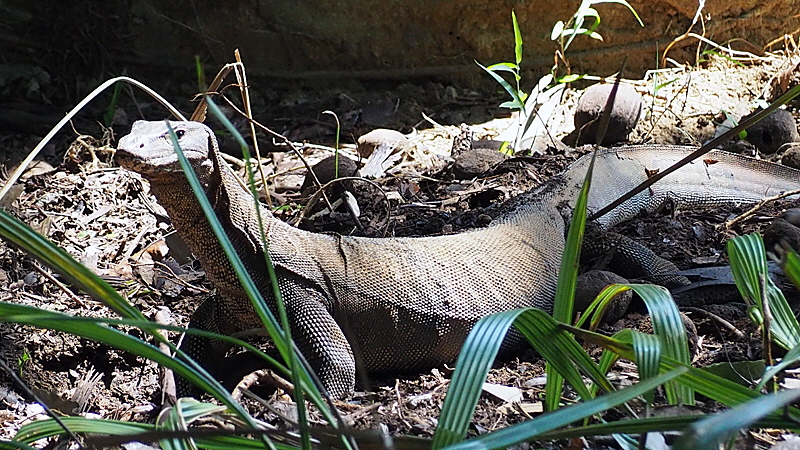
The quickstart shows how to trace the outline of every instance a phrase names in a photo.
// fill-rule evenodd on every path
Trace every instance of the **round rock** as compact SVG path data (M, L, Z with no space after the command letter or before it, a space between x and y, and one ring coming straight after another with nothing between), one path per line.
M628 136L638 122L641 113L642 99L640 95L632 86L625 84L620 84L616 94L607 131L601 144L608 145L626 140ZM577 104L574 120L576 130L580 130L578 144L596 143L600 119L614 84L596 84L586 89Z
M336 178L336 156L332 155L320 161L311 168L322 186ZM338 177L356 176L358 171L357 164L351 159L341 154L338 157ZM313 178L310 174L307 174L301 187L301 192L305 195L307 190L315 186Z
M793 168L800 169L800 143L791 143L786 150L782 157L781 162L782 164Z
M480 176L494 166L505 160L509 156L494 149L482 148L474 148L456 156L452 171L455 178L464 180L474 178Z
M576 311L584 311L601 291L610 284L623 284L628 283L628 280L612 272L600 270L591 270L578 276L574 304ZM624 316L627 311L632 299L632 291L628 290L616 296L609 305L606 310L603 321L607 323L613 322Z
M767 154L775 153L779 149L785 144L800 141L796 123L791 113L784 109L778 109L754 125L747 129L747 140L757 147L760 152ZM744 120L756 113L752 113L741 120Z
M784 243L788 245L797 252L800 251L800 228L781 218L774 220L770 226L764 232L764 238L765 246L768 251L774 251L776 246L780 246Z

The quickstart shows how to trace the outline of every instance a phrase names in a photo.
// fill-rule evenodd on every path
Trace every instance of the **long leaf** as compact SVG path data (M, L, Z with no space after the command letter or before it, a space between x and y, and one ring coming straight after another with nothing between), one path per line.
M685 368L678 368L673 371L666 373L618 391L607 394L587 402L572 406L562 408L533 419L447 447L447 450L491 450L505 448L531 439L543 433L566 426L579 420L610 409L652 390L664 383L674 379L687 371Z
M761 326L764 315L763 297L767 299L772 318L770 330L776 341L783 348L790 349L800 345L800 325L794 315L783 294L769 277L765 250L763 240L759 234L754 233L730 239L727 243L727 248L731 263L731 267L734 279L741 295L748 303L757 307L759 311L760 318L755 316Z
M233 409L241 409L240 405L234 401L219 383L197 366L165 354L156 347L128 334L100 323L100 319L78 318L59 313L14 303L0 302L0 322L19 323L69 333L111 346L115 348L141 356L173 370L180 376L196 379L202 388L213 394L218 395L220 400ZM243 414L247 415L243 410L239 410Z
M500 84L512 98L516 102L520 105L520 109L524 112L524 101L517 90L513 87L504 79L494 71L489 69L481 64L477 61L474 62L480 67Z
M770 394L746 403L725 412L713 415L705 419L696 422L689 427L675 444L673 448L677 450L716 449L723 442L736 433L739 429L746 428L758 420L781 409L786 405L800 399L800 390L794 389Z
M210 110L232 134L240 145L246 163L247 180L256 213L259 236L264 250L263 255L284 336L291 344L292 350L296 349L292 339L289 319L280 290L276 272L269 253L269 243L266 236L261 210L264 206L259 202L255 180L255 176L248 146L244 139L211 98L207 98L207 102ZM312 377L301 362L302 357L298 351L291 351L285 357L291 373L293 383L296 387L295 392L295 401L299 425L302 430L309 430L304 397L306 389L310 389L315 402L322 410L327 419L336 427L339 422L333 420L332 413L322 401L322 394L312 381ZM270 311L262 297L250 297L255 308L263 320ZM310 438L307 432L302 431L303 448L311 449Z
M687 365L691 362L688 346L688 338L679 311L668 290L661 286L641 284L630 284L631 289L645 302L652 319L654 333L661 340L663 354L668 357ZM693 405L694 401L693 391L685 386L677 383L668 383L665 388L669 403Z
M514 11L512 9L512 20L514 33L515 49L515 61L518 66L522 63L522 51L523 43L519 26L516 16Z
M481 387L512 322L528 341L552 366L554 371L562 375L583 399L589 399L593 396L584 383L577 368L581 370L606 391L611 391L613 388L591 359L570 334L560 329L558 323L549 315L543 311L533 308L526 308L492 314L478 321L468 336L456 362L456 368L442 410L438 426L434 437L433 448L437 449L457 442L464 438L481 391Z
M760 393L727 379L703 370L696 368L663 355L660 365L660 373L668 372L678 367L685 367L689 371L679 378L678 382L685 385L694 391L728 406L736 406L761 397ZM558 326L569 330L586 341L606 348L629 360L635 360L636 355L631 344L615 338L601 335L597 333L562 324ZM786 412L796 418L800 419L800 411L796 408L789 408ZM775 413L775 417L780 416L779 412Z
M686 429L695 422L702 420L704 416L691 415L675 417L652 417L602 423L583 426L578 426L547 432L537 436L541 440L566 439L594 436L604 436L615 433L636 434L642 434L650 432L681 431ZM751 426L755 428L768 428L792 430L796 432L800 427L790 419L777 417L773 415L754 422Z
M567 236L560 266L553 311L553 319L569 324L572 321L575 291L577 280L581 249L585 231L587 206L596 154L594 153L591 160L580 192L576 201ZM548 360L546 366L546 373L547 379L545 389L546 394L545 399L546 410L557 410L563 388L563 378L552 366L553 361Z

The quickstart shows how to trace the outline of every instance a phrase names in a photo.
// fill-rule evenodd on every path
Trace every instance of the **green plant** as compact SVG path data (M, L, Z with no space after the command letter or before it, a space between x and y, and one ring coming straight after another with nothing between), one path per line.
M601 21L599 13L594 7L594 5L606 3L618 3L628 8L641 26L645 26L634 9L626 0L582 0L580 5L576 12L567 22L557 21L551 31L551 40L556 41L559 47L556 51L552 73L557 83L567 83L575 81L584 77L584 75L576 75L571 73L571 67L566 54L575 37L579 35L584 35L596 40L603 40L602 36L596 31ZM565 75L559 76L559 62L563 63L565 70ZM592 19L591 25L587 25L587 19Z
M523 40L515 12L512 9L512 22L514 34L514 62L502 62L486 66L476 61L476 64L492 77L510 96L511 100L504 102L499 106L517 112L517 122L498 137L505 142L500 150L509 155L532 147L534 139L545 130L547 119L558 100L558 94L563 89L563 85L585 77L585 75L572 75L569 62L565 55L575 36L586 35L594 39L602 40L602 36L596 31L600 23L600 17L593 5L604 3L618 3L627 7L642 26L641 20L636 12L626 0L583 0L577 11L566 23L559 21L555 24L551 32L551 39L557 42L559 46L555 54L555 63L550 74L540 79L530 95L523 91L520 86ZM559 60L566 66L566 75L558 76ZM513 84L503 78L502 73L511 73ZM585 27L587 18L594 18L593 22L589 28ZM532 127L537 116L541 122Z
M17 370L19 375L22 376L23 367L30 359L30 355L27 350L24 350L21 356L18 358L17 363Z
M503 102L499 107L519 111L518 119L517 134L514 139L514 143L518 142L524 130L523 124L527 115L525 101L529 95L520 90L520 65L522 61L522 51L523 43L517 19L514 11L512 9L512 21L514 34L515 50L515 62L504 62L493 64L489 66L484 66L477 61L476 64L480 67L499 83L511 97L510 101ZM508 83L500 74L504 72L513 74L514 86ZM500 150L507 153L505 144Z

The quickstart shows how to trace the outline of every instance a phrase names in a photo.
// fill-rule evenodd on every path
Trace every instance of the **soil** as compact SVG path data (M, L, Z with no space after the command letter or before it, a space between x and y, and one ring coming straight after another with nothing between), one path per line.
M314 230L373 236L415 236L452 233L489 224L493 206L547 180L589 149L565 151L551 148L539 153L508 158L482 177L462 181L452 177L450 150L460 122L470 123L478 139L493 139L515 119L496 116L499 102L432 83L424 86L405 86L380 93L337 93L312 101L293 100L288 94L280 105L260 109L255 116L300 144L301 154L310 165L329 156L335 128L319 114L327 108L336 111L343 124L342 136L358 136L378 126L407 132L410 144L403 159L382 179L371 182L352 180L347 183L361 210L358 224L345 208L313 218L310 212L324 209L324 199L315 207L301 208L309 199L299 197L306 167L297 156L264 139L262 152L280 150L265 159L264 169L270 180L270 200L281 218ZM185 326L194 307L213 291L197 262L187 255L164 213L148 193L147 182L113 163L113 137L97 133L97 139L82 136L73 145L49 149L61 162L26 175L5 205L10 212L60 246L124 294L149 318L168 313L175 324ZM153 422L162 400L157 366L118 350L68 335L16 325L1 324L0 357L44 401L65 414L89 413L100 417ZM745 64L715 57L697 67L661 71L631 83L644 98L645 113L629 139L635 143L697 144L712 137L724 114L743 116L762 93L769 101L798 82L797 59L775 55ZM620 224L615 230L642 242L683 269L725 263L725 241L734 235L760 230L787 208L800 206L799 202L781 201L770 204L728 230L720 225L746 210L748 206L698 211L668 211ZM354 397L338 404L347 421L358 429L375 429L383 423L390 433L432 436L452 369L445 365L424 373L362 381ZM61 284L48 268L16 249L0 244L0 299L83 317L114 317L112 311ZM761 358L761 342L740 303L686 309L697 333L693 335L694 360L699 367L718 362L748 361ZM487 381L521 389L524 410L535 411L543 396L543 361L531 350L498 363ZM0 439L10 438L21 425L42 414L42 409L2 371L0 377ZM489 395L481 399L470 433L478 434L524 420L524 414ZM571 112L581 91L568 90L550 122L550 134L561 139L571 133ZM649 325L641 305L634 304L627 316L601 330L610 333L626 327L647 330ZM285 394L268 384L253 389L285 411L293 409ZM27 135L7 135L1 142L22 155L34 140ZM623 360L614 367L619 384L636 378L635 366ZM246 401L256 417L277 423L280 419L253 402ZM371 97L389 99L360 108L349 99ZM756 447L766 447L776 438L762 433L755 434ZM728 148L753 152L752 145L739 141ZM341 150L356 160L355 146L347 144ZM342 194L331 188L329 200L334 203ZM427 109L433 95L440 106ZM797 119L797 101L788 106ZM779 162L780 152L768 158ZM9 173L13 158L5 161ZM651 87L660 86L654 97Z

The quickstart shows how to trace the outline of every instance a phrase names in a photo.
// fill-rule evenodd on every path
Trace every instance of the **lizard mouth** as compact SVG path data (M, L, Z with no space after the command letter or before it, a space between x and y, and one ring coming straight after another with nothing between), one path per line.
M169 174L183 172L176 153L172 151L157 155L150 154L144 155L118 147L116 154L116 159L120 166L128 170L134 171L146 176ZM188 149L183 149L184 154L192 165L197 161L201 161L206 158L205 153Z

